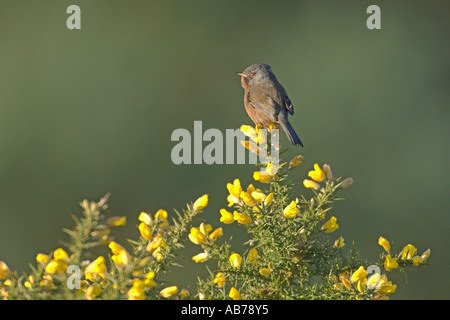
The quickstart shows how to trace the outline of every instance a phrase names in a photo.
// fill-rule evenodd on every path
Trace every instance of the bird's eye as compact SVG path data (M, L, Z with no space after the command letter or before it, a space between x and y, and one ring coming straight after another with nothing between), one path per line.
M250 79L251 78L254 78L255 75L257 75L253 72L249 74Z

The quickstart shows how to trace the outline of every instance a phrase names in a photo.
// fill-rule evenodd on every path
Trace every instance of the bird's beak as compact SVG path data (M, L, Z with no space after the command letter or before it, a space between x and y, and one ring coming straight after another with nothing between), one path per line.
M236 72L234 73L240 76L246 77L247 79L247 75L241 72Z

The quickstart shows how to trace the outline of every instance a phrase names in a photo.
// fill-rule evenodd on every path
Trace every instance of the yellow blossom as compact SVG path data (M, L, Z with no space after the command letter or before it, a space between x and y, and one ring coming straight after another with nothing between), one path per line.
M274 164L273 165L270 161L266 166L265 173L272 177L275 176L278 171L278 167Z
M230 194L234 196L235 198L239 199L241 194L242 190L241 184L239 179L235 179L233 182L233 184L229 183L227 183L227 188Z
M192 260L196 262L197 263L202 263L206 261L209 257L209 255L207 251L203 251L205 252L198 254L193 257L192 256Z
M426 262L426 261L430 255L432 250L428 249L420 256L414 256L412 259L413 264L416 266L417 266Z
M233 287L230 290L229 294L230 295L228 296L234 300L240 300L242 299L241 295L238 290Z
M388 240L383 237L380 236L378 242L378 244L382 246L383 247L385 251L389 252L391 247L390 248L390 244Z
M88 265L85 269L85 278L94 282L99 280L99 277L103 279L105 279L105 274L107 271L106 265L105 264L105 260L103 256L99 256L99 257Z
M334 243L333 247L339 249L343 247L345 245L344 240L342 236L340 236Z
M159 209L155 214L154 216L155 220L167 220L168 214L168 212L167 211L163 209Z
M341 182L340 187L342 188L346 188L352 185L354 181L353 178L349 177L350 178L347 178Z
M259 270L259 272L262 276L266 277L270 275L272 270L269 268L263 268Z
M367 281L366 286L367 284L367 289L371 290L379 288L379 284L381 280L381 277L379 273L376 272L368 278Z
M246 136L250 138L255 142L258 142L258 134L256 130L252 127L248 125L242 125L240 128L241 132Z
M205 208L208 204L208 194L206 194L198 198L194 203L193 208L195 211L199 211Z
M401 260L411 260L413 256L414 256L417 251L416 247L411 244L409 244L405 246L402 251Z
M266 183L270 182L271 178L272 177L268 174L263 172L257 171L253 173L253 176L254 180L258 181L262 183Z
M220 212L221 215L220 222L222 222L226 224L230 224L234 222L234 218L232 213L227 211L226 209L221 209Z
M295 168L296 167L301 164L302 160L303 162L303 157L302 155L298 155L291 159L291 161L289 163L289 169Z
M8 266L7 265L4 261L0 261L0 279L4 279L8 278L11 274L11 272Z
M252 223L252 219L248 216L244 214L237 211L234 211L233 216L235 221L236 220L238 223L246 225Z
M311 188L317 190L320 188L320 185L317 183L311 180L305 179L303 181L303 185L307 188Z
M150 215L149 214L145 212L141 212L138 218L138 220L148 225L150 225L152 223L152 219Z
M178 293L178 287L176 286L169 286L171 287L167 287L162 290L161 289L160 295L165 298L168 298L177 293Z
M300 213L300 211L297 207L297 205L296 201L292 201L283 211L283 216L286 218L293 218Z
M220 287L223 287L225 285L226 279L224 274L220 272L218 273L217 273L215 277L214 282L216 284Z
M133 279L132 283L132 287L130 289L127 294L128 296L128 300L145 300L146 296L145 295L145 284L143 280L137 279Z
M223 235L223 230L222 228L218 228L212 232L209 236L210 240L213 241L214 241Z
M230 255L229 260L232 267L236 268L240 268L241 264L242 258L239 254L235 253L234 253Z
M264 205L267 206L269 206L272 202L274 198L274 195L275 194L271 193L268 195L267 196L264 201Z
M61 260L52 259L45 267L45 272L51 274L60 274L66 272L68 265Z
M248 262L253 265L255 264L257 259L259 256L259 255L256 249L255 248L251 248L253 249L250 249L248 256Z
M105 221L107 225L112 227L125 226L126 224L127 217L125 216L113 216L115 217L111 217Z
M337 218L333 216L322 226L322 230L324 230L324 232L329 233L333 232L340 227L339 226L337 223Z
M326 176L329 181L333 180L333 177L330 165L328 164L324 164L323 167L323 172L324 172Z
M157 234L149 244L147 245L146 250L147 252L152 253L158 248L161 247L165 248L166 246L166 244L161 235L162 234Z
M240 197L244 202L246 204L249 206L253 206L257 205L257 201L248 193L244 191L243 190L240 194Z
M308 172L308 176L312 178L314 181L319 182L323 181L325 178L325 174L318 164L314 164L314 170Z
M152 256L158 261L164 260L163 259L164 257L162 253L162 248L161 246L157 248L153 251Z
M113 255L111 258L116 265L120 266L124 265L128 265L130 262L131 258L129 254L124 247L113 241L111 241L109 245L109 247L112 251Z
M390 254L389 253L386 257L384 264L384 266L385 270L390 271L398 267L398 263L396 258L392 258Z
M259 146L254 143L255 142L249 141L241 141L242 146L247 149L251 152L258 155L262 152L261 148L257 147Z
M56 249L53 255L54 259L60 261L68 262L69 258L69 257L66 251L61 248L57 248L59 249Z
M368 274L366 270L365 270L363 266L360 266L352 275L350 280L351 280L352 284L353 283L360 281L365 281L366 278Z
M339 278L344 286L348 289L352 289L353 288L350 281L347 278L344 274L341 274L339 277Z
M45 264L48 262L49 258L49 256L45 254L39 253L38 253L36 257L36 260L38 263Z
M96 298L96 297L100 295L101 291L101 289L99 285L97 284L91 284L86 290L86 297L88 300L92 300Z
M201 244L207 241L207 240L205 236L198 228L192 227L189 235L188 236L192 243L193 242L195 244Z
M394 293L396 290L397 285L393 285L391 281L387 281L387 280L384 274L381 278L380 284L378 285L377 292L382 295L385 295Z
M147 240L151 240L152 239L152 235L150 230L148 226L148 225L143 222L141 222L138 227L139 230L142 237Z

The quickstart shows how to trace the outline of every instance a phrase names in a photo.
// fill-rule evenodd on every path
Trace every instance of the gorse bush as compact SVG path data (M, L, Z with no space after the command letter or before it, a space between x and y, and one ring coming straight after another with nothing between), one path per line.
M250 139L241 143L252 152L267 155L253 173L254 183L244 188L238 178L227 184L228 196L215 224L195 223L196 218L208 205L208 194L203 195L180 212L174 211L175 219L170 219L167 211L161 209L154 214L142 212L136 218L138 232L136 238L120 244L112 240L111 229L126 224L126 217L107 217L108 195L97 202L81 201L82 217L74 217L75 228L63 230L69 235L68 244L49 253L39 253L29 275L11 271L5 262L0 261L0 298L5 299L236 299L385 299L396 291L396 286L388 278L389 272L426 265L430 249L418 256L416 247L410 244L395 253L391 248L389 241L383 237L379 238L381 252L379 261L369 262L360 256L354 246L348 246L342 236L332 236L339 227L337 213L332 212L333 201L342 200L336 196L353 183L353 178L334 178L330 164L315 164L302 182L303 194L296 194L288 175L301 164L303 158L300 154L288 162L281 162L271 156L281 146L272 144L264 131L243 125L241 129ZM179 251L188 240L201 249L192 259L199 264L209 260L208 275L205 279L198 278L196 292L181 289L168 278L168 273L177 263ZM225 237L221 223L226 224L236 223L249 235L245 251L239 253ZM107 246L110 254L91 258L98 246Z

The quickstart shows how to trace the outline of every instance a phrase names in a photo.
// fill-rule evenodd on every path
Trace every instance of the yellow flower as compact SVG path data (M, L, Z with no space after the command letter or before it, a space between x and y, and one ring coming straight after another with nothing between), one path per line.
M253 176L254 180L258 181L262 183L266 183L270 182L271 178L272 177L268 174L263 172L257 171L253 173Z
M192 261L193 260L197 263L202 263L206 261L209 257L209 256L208 252L204 251L203 253L198 254L193 257L192 256Z
M260 154L262 150L253 142L251 141L241 141L242 146L247 149L251 152L258 155Z
M317 190L320 188L320 185L317 183L311 180L305 179L303 181L303 185L307 188L311 188Z
M144 281L139 279L133 279L132 283L132 287L130 289L127 294L128 296L128 300L145 300L146 296L145 295L145 286L146 288Z
M253 207L253 206L257 205L257 201L248 193L244 191L243 190L240 194L240 197L244 202L246 204Z
M218 228L210 234L209 237L211 241L214 241L223 235L223 230L222 228Z
M385 275L383 275L382 274L381 279L377 287L377 292L382 295L385 295L394 293L396 290L397 285L393 285L391 281L387 281L387 279Z
M353 288L350 281L347 278L344 274L341 274L339 277L339 278L344 286L348 289L352 289Z
M130 262L131 258L129 254L124 247L113 241L111 241L109 245L109 247L112 251L113 255L111 258L115 264L119 265L117 266L128 265Z
M86 297L88 300L92 300L96 298L96 297L100 295L101 291L101 290L100 286L96 284L93 284L89 286L86 291Z
M333 247L339 249L343 247L345 245L344 240L342 236L340 236L334 243Z
M302 155L298 155L291 159L291 161L289 163L289 169L295 168L296 167L301 164L302 160L303 162L303 157Z
M56 249L53 255L53 256L55 260L67 262L69 259L69 257L66 251L61 248L57 248L59 249Z
M227 188L230 194L239 200L242 189L241 184L239 179L235 179L233 182L233 184L229 183L227 183Z
M299 215L300 211L297 207L297 205L296 201L292 201L283 211L283 216L286 218L294 218L298 213Z
M278 171L278 167L275 165L269 162L266 167L265 173L272 177L275 176Z
M220 272L215 276L214 283L216 284L220 287L223 287L225 284L226 280L225 275L224 275Z
M230 224L234 222L234 219L233 214L224 209L221 209L220 212L221 215L220 222L222 222L226 224Z
M240 300L242 299L241 295L238 290L233 287L230 290L229 294L230 295L228 296L234 300Z
M162 290L161 289L160 295L165 298L168 298L177 293L178 293L178 287L176 286L169 286L171 287L167 287Z
M383 247L385 251L389 252L391 247L390 248L390 244L388 240L383 237L380 236L378 242L378 244L382 246Z
M255 264L257 259L259 256L259 255L256 249L255 248L251 248L253 249L250 249L248 256L248 262L253 265Z
M166 248L166 244L161 235L162 234L157 234L149 244L147 245L146 250L147 252L152 253L157 249L160 247Z
M380 287L379 285L381 280L381 277L379 273L376 272L368 278L366 284L368 289L371 290L376 289Z
M327 178L327 180L331 181L333 178L333 177L330 165L328 164L324 164L323 166L323 170Z
M341 182L340 187L342 188L346 188L352 185L354 181L353 178L349 177L350 178L347 178Z
M152 219L150 215L149 214L145 212L141 212L139 216L138 220L148 225L150 225L152 223Z
M322 230L324 230L324 232L329 233L333 232L340 227L339 226L337 223L337 218L333 216L322 226Z
M143 222L141 222L138 227L141 235L144 239L149 240L153 239L152 238L152 235L150 230L148 226L148 225Z
M432 250L428 249L420 256L414 256L412 259L413 264L416 266L417 266L426 262L426 261L430 255Z
M409 244L405 246L402 251L401 260L406 260L404 259L411 260L413 256L414 256L417 251L416 247L411 244Z
M242 125L240 128L241 132L246 136L252 139L253 141L258 142L258 134L256 130L252 127L248 125Z
M368 274L366 270L365 270L363 266L360 266L352 275L350 280L351 280L352 284L353 283L360 281L365 281L366 278Z
M318 164L316 164L318 163L314 164L314 170L308 172L308 176L312 178L314 181L321 182L325 179L325 174Z
M239 223L246 225L252 223L252 221L250 217L242 213L236 211L235 210L233 214L234 220L235 220Z
M272 270L269 268L263 268L259 270L259 272L262 276L266 277L270 275Z
M52 259L48 264L47 264L44 271L50 274L60 274L66 272L68 265L61 260Z
M385 270L390 271L398 267L398 263L396 258L392 258L390 254L389 253L386 257L384 264L384 266Z
M234 253L230 255L229 260L232 267L236 268L240 268L241 264L242 258L239 254L235 253Z
M36 257L36 260L38 263L45 264L48 262L49 258L49 256L45 254L39 253L38 253Z
M100 277L105 280L105 274L107 271L106 265L105 264L105 260L103 256L99 256L99 257L88 265L85 270L85 278L94 282L99 280L99 276Z
M126 224L127 217L125 216L115 216L106 220L106 223L107 225L112 227L125 226Z
M154 216L155 220L167 220L168 214L168 212L167 211L163 209L159 209L155 214Z
M274 195L275 194L271 193L268 195L267 196L264 201L264 205L267 206L269 206L272 202L274 198Z
M4 261L0 261L0 279L4 279L8 278L11 274L11 272L8 266L7 265Z
M205 236L198 228L192 227L189 235L188 236L192 243L193 242L195 244L201 244L207 241L207 240Z
M208 194L206 194L198 198L194 203L193 208L195 211L199 211L205 208L208 204Z

